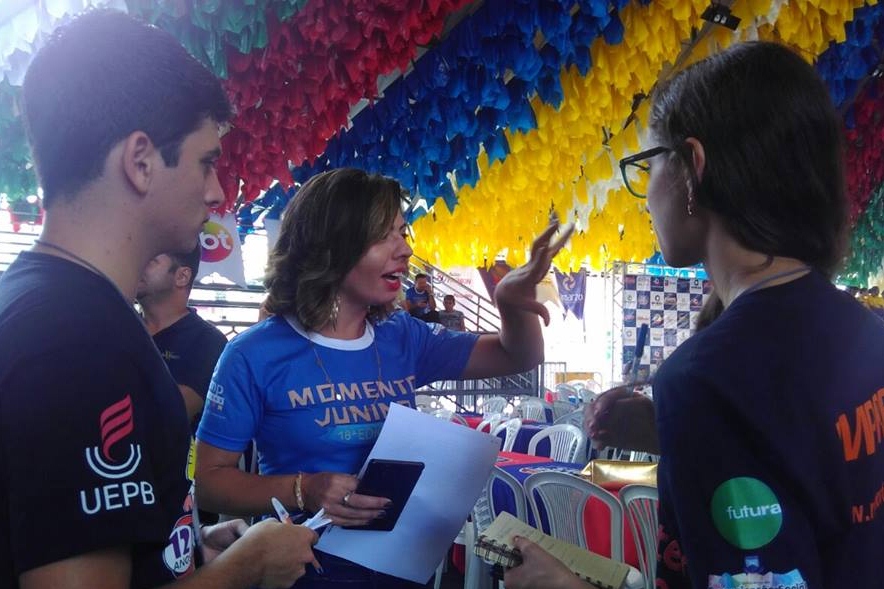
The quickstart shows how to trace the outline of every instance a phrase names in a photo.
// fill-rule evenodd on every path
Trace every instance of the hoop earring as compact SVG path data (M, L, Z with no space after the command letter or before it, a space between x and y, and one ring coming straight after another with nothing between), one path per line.
M328 320L332 327L335 328L340 308L340 296L335 294L333 301Z

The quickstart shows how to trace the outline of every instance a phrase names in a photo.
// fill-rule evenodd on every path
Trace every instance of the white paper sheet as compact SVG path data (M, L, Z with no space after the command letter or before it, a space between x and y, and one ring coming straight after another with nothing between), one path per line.
M316 546L320 550L387 574L421 583L428 581L449 549L486 484L500 447L500 439L393 403L382 430L366 462L373 458L418 461L426 463L422 474L394 529L389 532L350 530L332 526L324 533Z

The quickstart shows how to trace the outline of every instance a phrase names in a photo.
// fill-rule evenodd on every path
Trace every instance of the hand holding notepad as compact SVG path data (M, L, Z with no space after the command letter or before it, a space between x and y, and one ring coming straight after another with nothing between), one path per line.
M521 554L514 548L512 540L514 536L521 536L535 543L554 556L577 575L593 584L606 589L621 589L632 567L590 552L582 548L554 538L541 532L503 511L494 521L476 540L475 551L478 556L486 560L508 567L518 566L521 562Z

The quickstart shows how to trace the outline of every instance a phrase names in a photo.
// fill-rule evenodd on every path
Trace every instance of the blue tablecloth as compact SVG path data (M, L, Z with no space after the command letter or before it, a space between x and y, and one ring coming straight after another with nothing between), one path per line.
M535 434L545 429L549 425L532 422L527 423L523 423L518 433L512 449L513 452L527 454L530 440ZM537 456L549 456L550 452L550 444L548 438L539 442L536 452ZM497 435L501 440L505 440L506 430L501 430Z

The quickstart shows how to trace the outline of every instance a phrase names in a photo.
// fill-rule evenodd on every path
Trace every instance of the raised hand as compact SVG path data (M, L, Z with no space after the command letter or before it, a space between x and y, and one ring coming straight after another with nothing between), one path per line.
M573 232L575 226L570 223L563 227L558 237L553 241L553 237L560 227L557 219L553 219L550 224L542 234L536 238L532 245L530 258L527 263L509 272L495 288L495 299L499 308L508 307L524 310L539 315L543 320L545 325L549 324L550 319L548 309L536 300L536 285L544 279L549 271L552 260L565 244Z

